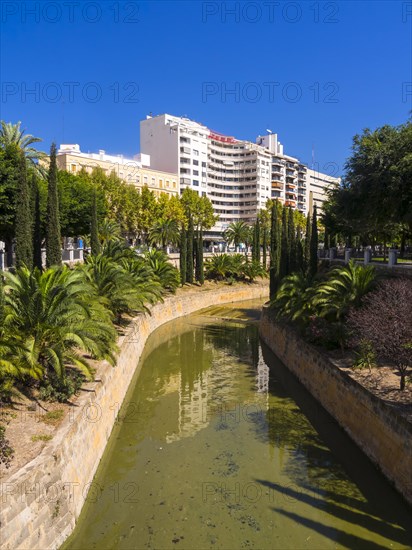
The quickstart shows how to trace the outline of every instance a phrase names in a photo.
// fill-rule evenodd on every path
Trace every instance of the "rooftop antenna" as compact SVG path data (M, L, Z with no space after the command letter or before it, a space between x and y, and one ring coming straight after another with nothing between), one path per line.
M272 134L273 133L272 130L268 129L265 130L269 133L267 134Z

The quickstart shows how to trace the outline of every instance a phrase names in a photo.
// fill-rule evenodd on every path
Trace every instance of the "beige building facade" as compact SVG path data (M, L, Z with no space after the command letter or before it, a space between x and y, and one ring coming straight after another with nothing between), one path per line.
M135 186L141 188L146 185L157 196L164 193L170 196L179 196L179 182L177 174L161 170L155 170L150 167L150 156L142 154L132 159L126 158L122 156L107 155L104 150L100 150L99 153L85 153L81 151L79 144L62 144L57 153L57 164L59 169L64 170L73 174L77 174L83 169L90 173L94 168L99 167L108 175L114 173L121 179L127 183Z

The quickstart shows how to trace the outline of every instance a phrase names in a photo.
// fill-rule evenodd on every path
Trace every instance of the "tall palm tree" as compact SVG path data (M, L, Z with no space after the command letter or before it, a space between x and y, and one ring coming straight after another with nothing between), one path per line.
M39 151L31 146L35 143L41 142L43 140L30 134L25 134L25 129L21 129L21 123L20 121L16 124L1 121L0 134L0 146L4 148L13 144L23 151L29 167L34 168L35 173L42 177L45 177L46 170L38 164L38 161L47 158L47 154Z
M249 237L250 233L249 226L245 222L241 221L237 221L231 223L225 231L224 236L229 244L234 244L236 248L241 244L239 243L245 243L249 241Z
M149 230L149 242L154 245L160 245L165 249L170 244L174 245L178 244L180 236L179 229L179 225L177 221L173 219L169 219L158 222L152 226Z
M19 361L25 368L38 373L39 377L65 379L67 366L72 366L79 370L88 378L92 378L92 368L84 354L88 354L97 359L108 359L113 365L116 334L110 320L110 313L96 300L92 289L85 279L84 274L79 270L72 271L65 267L54 267L42 272L37 269L30 271L24 267L16 270L16 274L6 273L4 326L8 333L18 335L18 342L20 349L17 354Z
M116 223L106 219L99 224L98 232L100 241L103 245L111 241L119 241L121 238L121 230L120 225Z

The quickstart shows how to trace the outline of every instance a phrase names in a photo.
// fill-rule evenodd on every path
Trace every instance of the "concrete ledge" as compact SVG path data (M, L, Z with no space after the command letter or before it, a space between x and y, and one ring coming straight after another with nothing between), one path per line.
M412 425L394 409L374 395L345 373L332 364L326 355L304 341L291 329L275 322L269 310L265 305L259 327L260 336L273 352L332 416L402 495L412 506Z
M209 290L199 289L166 298L164 302L153 307L150 315L139 316L134 320L127 335L119 340L120 350L116 367L101 362L96 374L98 381L90 385L89 390L81 394L73 410L65 419L52 441L45 446L40 455L0 484L0 548L10 550L57 549L71 533L89 492L93 497L93 479L130 383L137 370L138 363L148 336L161 325L179 317L187 315L208 306L267 297L268 293L268 283L227 286Z

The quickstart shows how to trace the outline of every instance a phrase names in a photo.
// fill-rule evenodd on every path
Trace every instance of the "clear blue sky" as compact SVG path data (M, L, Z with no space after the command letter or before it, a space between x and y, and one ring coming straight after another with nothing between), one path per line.
M350 150L353 135L365 128L405 122L412 108L412 72L411 60L412 2L315 2L220 2L182 1L124 2L108 1L16 2L1 0L1 119L14 122L21 121L27 131L44 139L43 149L47 150L51 142L79 143L84 152L104 149L109 153L131 156L139 151L139 121L149 113L186 115L220 132L251 140L268 129L278 133L287 153L311 164L312 144L319 168L341 172Z

